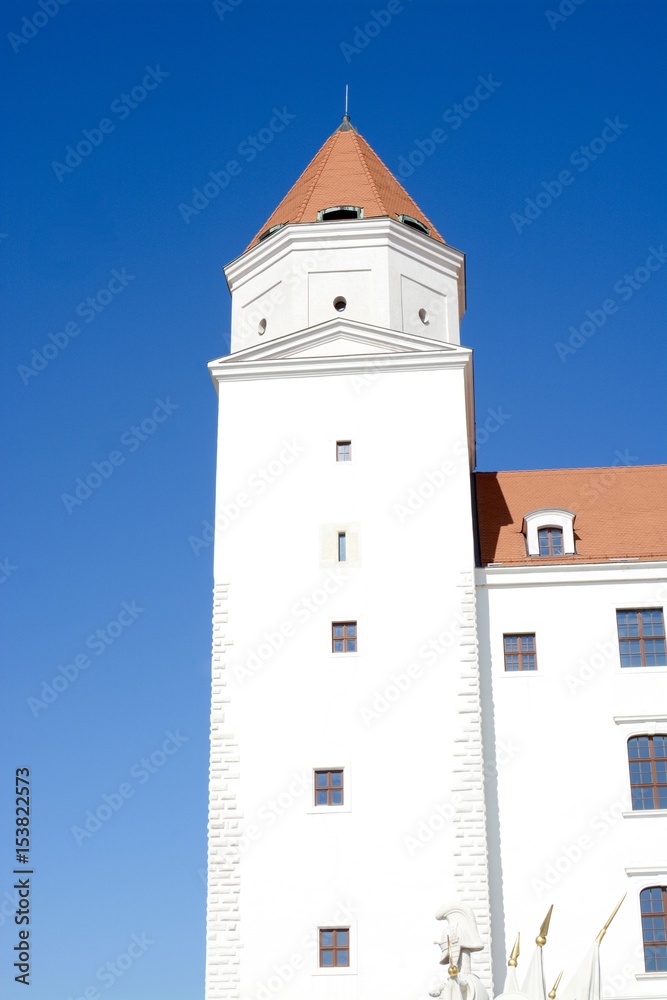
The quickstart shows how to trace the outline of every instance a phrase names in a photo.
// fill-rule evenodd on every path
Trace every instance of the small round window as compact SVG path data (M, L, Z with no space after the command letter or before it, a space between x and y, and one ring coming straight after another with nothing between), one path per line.
M267 322L266 317L260 320L258 327L258 333L260 336L264 334L266 330L267 326Z
M428 324L428 315L425 309L421 307L418 314L421 322L426 325Z
M343 312L346 308L347 302L345 298L341 296L337 296L334 300L333 304L335 309L339 312Z

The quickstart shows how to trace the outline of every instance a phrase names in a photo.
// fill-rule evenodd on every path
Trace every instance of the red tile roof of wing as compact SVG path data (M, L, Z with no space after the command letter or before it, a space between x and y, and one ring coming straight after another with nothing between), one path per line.
M345 117L342 124L324 144L254 238L248 249L256 244L260 235L273 226L283 223L316 222L319 210L344 205L363 207L363 218L386 216L396 219L399 214L411 216L429 228L431 237L444 243L443 238L382 161Z
M634 558L646 560L667 558L667 465L475 473L481 563L526 564L599 562L617 558ZM522 525L524 515L543 508L561 508L575 513L574 523L576 556L550 557L527 557Z

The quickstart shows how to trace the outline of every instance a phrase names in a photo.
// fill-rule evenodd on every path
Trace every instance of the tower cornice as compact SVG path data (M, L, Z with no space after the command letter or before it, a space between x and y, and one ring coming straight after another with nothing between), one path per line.
M450 245L436 241L386 216L350 221L290 223L282 227L269 238L255 245L224 267L224 272L231 292L239 287L259 269L279 261L293 251L315 253L343 247L387 247L399 251L418 262L429 264L456 278L459 286L460 315L465 311L465 253Z

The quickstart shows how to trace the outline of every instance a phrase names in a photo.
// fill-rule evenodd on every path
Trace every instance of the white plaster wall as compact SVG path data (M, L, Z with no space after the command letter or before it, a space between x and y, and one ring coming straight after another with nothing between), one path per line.
M214 690L226 692L214 709L214 721L229 737L211 750L240 775L231 782L212 764L211 844L218 878L230 881L229 895L221 895L214 878L209 887L208 997L350 999L371 993L398 1000L423 997L438 979L435 909L468 888L487 936L488 915L473 583L473 556L463 370L376 373L367 383L346 375L221 383L214 578L229 585L224 657L214 658ZM329 924L352 927L353 965L349 973L319 974L316 947L316 927ZM312 811L312 769L344 765L352 796L350 811ZM323 537L337 525L353 527L356 544L351 564L331 567ZM357 620L359 632L358 654L331 654L331 621ZM218 947L231 941L230 966L241 970L238 988L217 961ZM352 440L352 463L335 462L335 440ZM239 816L241 839L237 852L234 826Z
M644 977L638 893L646 885L665 884L667 873L667 814L631 813L626 743L630 736L652 731L644 722L616 724L615 717L662 718L655 731L667 732L667 668L620 668L615 610L666 606L665 566L625 564L615 566L497 569L477 571L481 658L483 662L485 695L484 737L486 746L496 745L500 838L491 843L492 867L499 861L502 871L502 900L497 882L492 896L494 941L500 950L503 934L506 955L519 929L524 943L533 940L551 902L555 906L545 958L550 986L562 966L568 979L624 891L629 895L602 944L603 982L614 991L604 995L630 998L667 996L667 975ZM536 632L537 672L505 673L502 633ZM642 867L664 872L628 877L625 869ZM494 768L489 769L487 784L495 785ZM530 957L524 944L524 972Z
M458 282L463 260L461 254L390 220L357 220L350 222L287 226L225 269L233 295L231 336L232 352L312 326L337 316L332 302L338 295L347 298L345 317L400 331L422 334L431 339L460 344L459 323L465 305L460 299ZM428 313L428 324L424 326L417 316L421 307ZM266 320L265 333L259 334L260 321Z

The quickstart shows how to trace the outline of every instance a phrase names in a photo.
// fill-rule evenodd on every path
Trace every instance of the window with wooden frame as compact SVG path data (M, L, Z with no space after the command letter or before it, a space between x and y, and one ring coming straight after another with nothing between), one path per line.
M628 753L632 802L632 810L667 809L667 735L643 735L634 737L628 740Z
M332 650L334 653L357 652L357 625L356 621L350 621L348 622L336 622L332 623Z
M664 618L662 609L640 609L636 610L616 610L621 667L666 666L667 659Z
M667 886L656 886L643 889L640 894L640 901L645 968L645 972L667 972Z
M537 669L536 654L536 640L535 633L507 634L503 636L504 644L504 658L505 670L509 672L520 671L533 671Z
M336 462L351 462L351 443L350 439L345 441L336 441Z
M337 555L339 563L347 560L347 541L346 532L338 532L338 538Z
M563 536L563 532L562 528L553 526L543 527L538 529L538 544L540 556L562 556L564 553Z
M349 941L350 933L349 928L320 928L319 933L319 967L324 968L332 968L349 967L350 963Z
M314 775L314 801L316 806L344 805L344 772L342 768L333 770L315 770Z

